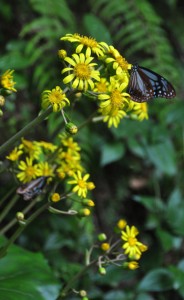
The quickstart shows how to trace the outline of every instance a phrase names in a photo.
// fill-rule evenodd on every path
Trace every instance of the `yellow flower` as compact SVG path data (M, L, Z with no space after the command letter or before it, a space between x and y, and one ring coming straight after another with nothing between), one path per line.
M104 109L104 108L108 111L112 110L113 109L119 110L123 108L124 108L125 104L129 103L129 94L125 92L124 91L127 86L128 82L125 78L125 81L121 83L120 83L113 77L111 77L110 80L111 84L109 86L108 91L107 93L103 93L99 95L98 94L98 99L101 101L100 106L100 108Z
M122 230L123 229L124 229L127 224L126 220L124 219L120 219L117 224L117 227Z
M89 85L92 90L94 89L94 84L93 80L95 80L99 81L100 79L100 75L99 71L95 70L94 69L94 65L95 67L96 63L91 63L91 61L95 58L91 57L86 57L83 52L78 54L80 55L74 54L73 53L72 58L68 57L65 58L65 61L69 63L69 67L63 69L62 73L69 72L69 76L68 74L63 80L64 84L67 84L71 82L72 87L75 89L87 91Z
M37 142L38 144L39 145L44 148L44 149L49 151L53 153L57 148L57 146L51 143L43 141L39 141L41 142Z
M13 76L12 75L14 71L15 70L10 70L10 69L8 70L3 74L0 76L0 83L2 87L8 90L15 92L17 91L14 87L15 83L16 84L13 80Z
M16 147L10 152L11 153L7 156L6 157L6 158L12 161L16 161L20 158L18 157L21 156L23 152L20 148Z
M113 46L109 46L109 49L108 54L112 56L107 58L106 61L107 65L109 63L113 63L113 69L117 70L116 71L116 74L120 74L124 71L128 71L126 70L131 69L132 65L127 62L124 57L121 56L117 49L116 50Z
M39 176L46 176L44 177L50 176L48 177L55 175L53 174L53 170L52 167L47 163L49 162L41 162L38 164L39 172Z
M64 137L60 136L62 139L61 138L61 142L65 147L69 147L67 148L75 152L79 152L81 150L77 142L74 142L73 138L71 137L67 137L63 139L63 138Z
M109 83L106 78L101 77L99 82L97 82L95 83L95 87L93 91L95 92L102 93L106 93L108 91L108 87Z
M122 239L124 242L122 248L125 249L125 254L129 255L129 257L133 258L137 255L136 254L140 255L142 251L141 250L141 249L143 245L142 243L138 241L136 237L138 234L139 233L136 227L135 226L129 227L127 224L125 231L122 231Z
M57 193L53 193L51 196L51 200L52 202L56 202L60 201L60 195Z
M146 102L142 103L136 103L134 102L133 110L131 112L131 117L137 120L141 121L145 119L148 119L148 107ZM131 102L133 102L132 100Z
M38 159L41 153L42 153L41 149L39 145L40 144L35 141L30 141L23 138L21 140L22 142L21 147L24 149L25 153L28 153L30 157L35 158L33 159Z
M76 34L66 34L63 38L62 36L61 40L65 40L71 42L79 43L79 44L76 49L76 53L81 53L84 48L86 48L86 57L87 57L91 56L91 52L95 53L98 56L103 56L105 51L108 49L108 45L104 42L99 42L99 43L93 38L85 36L75 33Z
M70 102L63 91L59 86L55 86L57 87L51 90L47 90L43 91L42 96L42 106L44 109L51 105L52 105L54 113L55 112L59 111L68 104L69 106Z
M89 174L85 174L82 178L82 173L79 171L78 170L76 174L73 174L73 178L74 178L73 180L69 180L68 183L69 184L75 185L72 190L73 192L78 194L79 197L86 198L86 197L88 190L88 185L89 181L88 183L87 181L90 175ZM93 183L93 188L95 187Z
M21 170L22 171L17 174L17 178L22 182L25 183L29 182L33 179L35 179L38 175L39 177L39 171L38 166L37 164L33 165L33 159L28 157L26 157L26 161L20 161L19 165L18 166L19 170Z
M104 114L105 115L103 119L103 121L108 123L108 126L109 128L113 126L116 128L117 128L121 120L125 115L126 117L126 112L122 110L115 109L111 109L109 113L108 111L108 114L106 114L106 110L100 109L102 110L98 110L102 113L102 115Z

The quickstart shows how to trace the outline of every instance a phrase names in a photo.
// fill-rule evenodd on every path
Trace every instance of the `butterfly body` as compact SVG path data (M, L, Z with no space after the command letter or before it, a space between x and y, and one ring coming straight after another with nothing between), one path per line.
M147 102L149 99L154 98L160 97L165 98L172 98L176 96L175 90L174 89L172 85L162 76L153 71L135 64L132 68L131 70L129 84L127 91L130 95L132 100L136 102Z
M17 189L17 194L22 195L24 200L30 200L37 196L37 195L41 194L41 193L43 189L46 184L46 182L48 177L44 176L42 176L29 182L25 184L24 184Z

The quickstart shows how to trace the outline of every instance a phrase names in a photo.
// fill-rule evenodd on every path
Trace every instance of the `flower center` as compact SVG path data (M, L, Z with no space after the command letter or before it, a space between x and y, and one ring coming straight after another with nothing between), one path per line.
M52 91L54 92L50 93L49 97L48 97L50 102L53 103L60 103L62 101L63 97L63 95L58 91Z
M80 179L78 181L78 186L83 189L86 187L86 182L84 180Z
M91 74L91 70L89 66L88 66L84 63L79 63L75 66L74 70L76 77L77 77L83 80L85 79L89 79Z
M28 166L30 167L27 167L26 171L26 175L29 177L31 177L35 174L35 170L33 166Z
M137 241L137 239L132 237L129 237L128 240L129 245L131 246L135 246Z
M122 104L122 97L121 93L117 90L114 90L111 94L111 102L113 106L113 107L117 108L121 108L120 107Z

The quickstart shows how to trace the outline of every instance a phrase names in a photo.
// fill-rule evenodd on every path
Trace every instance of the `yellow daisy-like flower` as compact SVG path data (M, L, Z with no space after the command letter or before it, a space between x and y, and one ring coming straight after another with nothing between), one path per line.
M117 70L116 71L116 74L119 74L126 70L131 69L132 65L127 62L125 58L120 55L119 51L112 46L109 46L109 49L108 54L112 56L113 57L109 57L105 60L107 64L109 63L113 63L113 69Z
M55 112L60 111L61 109L67 105L70 105L70 101L69 100L66 96L62 89L58 86L55 86L57 87L51 90L47 90L43 91L42 96L42 105L43 109L45 109L49 106L52 105L54 113Z
M142 103L135 103L134 101L134 104L133 109L131 113L131 117L137 120L141 121L145 119L148 119L148 107L146 102ZM133 102L132 100L131 102Z
M73 174L73 178L74 178L73 180L69 180L68 183L69 184L75 185L73 189L72 190L73 192L78 194L79 197L86 198L86 197L88 190L88 185L89 181L88 183L87 181L90 175L89 174L85 174L82 178L82 173L79 171L78 170L76 174ZM94 184L93 183L93 188L95 188Z
M34 141L30 141L23 138L21 140L22 142L21 147L24 149L25 153L30 154L28 155L34 159L39 159L39 157L42 152L41 148L40 147L38 142Z
M78 54L80 55L74 54L73 53L72 58L68 57L65 58L65 61L69 63L71 65L68 67L63 69L62 73L69 72L69 76L68 74L63 80L64 84L72 83L71 84L74 89L82 90L86 91L89 85L92 90L94 89L94 84L93 80L99 81L100 79L100 75L99 71L95 70L94 71L94 66L98 64L94 63L91 63L94 58L92 57L86 57L83 52Z
M22 154L23 152L20 148L16 147L10 152L11 153L7 156L6 157L7 159L13 161L17 161Z
M125 115L126 117L126 112L122 110L114 109L112 109L106 116L106 113L103 119L104 122L107 122L109 128L113 126L116 128L117 128L121 120ZM101 112L103 116L103 108L101 111ZM105 109L104 111L106 111Z
M53 170L53 169L49 164L48 162L41 162L39 163L38 164L39 172L39 176L47 176L45 177L49 176L49 177L54 175Z
M143 244L145 247L145 245L138 241L136 237L138 234L139 233L136 227L135 226L129 227L127 224L125 231L122 231L122 237L121 237L124 242L122 248L125 249L125 254L129 255L130 258L135 258L137 254L140 256L142 251L141 250L142 246L144 249Z
M94 38L80 35L81 34L74 33L76 34L66 34L63 38L62 36L61 40L65 40L71 42L79 43L79 44L76 48L76 53L82 53L80 52L84 49L82 48L86 48L86 57L90 57L91 56L91 52L95 53L98 56L103 56L105 51L108 49L108 45L104 42L100 42L98 43Z
M41 141L37 143L46 150L47 150L53 153L57 148L57 146L51 143L43 141Z
M75 152L79 152L81 149L76 141L75 143L72 137L68 137L66 138L61 140L61 143L66 147L71 150Z
M29 182L33 179L35 179L38 175L39 177L39 171L38 164L33 165L33 159L28 157L26 157L26 161L20 161L20 162L18 166L19 170L21 170L22 171L17 174L17 178L22 182L25 183Z
M0 76L0 83L2 87L8 90L15 92L17 91L14 87L15 83L16 84L13 80L13 76L12 75L14 71L15 70L10 70L10 69L8 70Z
M106 109L106 113L111 110L120 110L130 101L129 98L130 97L128 93L124 92L124 90L127 86L127 82L122 82L121 85L118 81L114 81L114 79L112 78L110 78L111 84L109 87L109 92L98 95L98 99L101 101L100 106L102 109Z
M109 83L106 78L103 78L101 77L99 82L97 82L95 83L95 87L93 91L95 92L102 93L106 93L108 90Z

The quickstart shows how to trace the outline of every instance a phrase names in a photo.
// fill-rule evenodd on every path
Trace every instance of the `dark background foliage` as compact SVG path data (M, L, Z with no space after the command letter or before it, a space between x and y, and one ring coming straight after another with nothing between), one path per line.
M124 119L118 129L107 129L106 124L97 124L81 130L77 137L84 152L84 161L96 184L96 188L93 196L96 203L95 210L90 222L67 217L63 218L46 214L32 224L18 240L19 245L32 251L41 251L48 260L53 271L62 283L78 271L86 248L92 243L97 233L103 231L110 235L118 218L126 218L129 223L139 227L143 241L149 245L149 250L140 261L140 270L126 272L115 267L109 268L106 276L101 279L96 270L90 270L85 279L80 280L78 288L84 288L89 291L90 299L116 299L157 300L170 299L181 300L184 296L184 263L183 258L184 250L183 237L184 233L183 168L184 151L183 147L184 131L183 117L184 113L182 80L183 76L183 54L184 36L182 32L183 26L183 1L172 0L168 1L132 0L89 0L84 2L75 0L49 0L9 1L1 0L0 21L0 67L1 73L9 68L15 69L17 93L7 100L5 113L0 123L1 137L1 144L36 116L40 109L40 94L45 89L49 89L61 84L61 66L57 58L57 51L65 45L58 40L64 34L77 32L114 45L131 64L137 62L141 65L152 69L169 79L176 88L177 97L173 100L159 99L150 101L149 106L150 119L139 123ZM24 138L52 141L61 126L61 120L56 114ZM73 117L73 121L79 125L89 113L90 106L81 108ZM1 195L7 191L9 183L1 188ZM9 219L16 214L17 207L10 214ZM2 174L1 179L5 183L7 175ZM74 299L71 295L68 299Z

